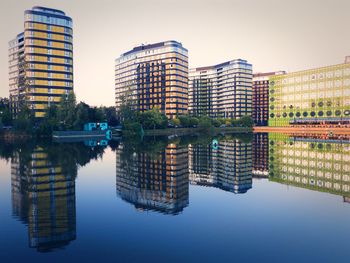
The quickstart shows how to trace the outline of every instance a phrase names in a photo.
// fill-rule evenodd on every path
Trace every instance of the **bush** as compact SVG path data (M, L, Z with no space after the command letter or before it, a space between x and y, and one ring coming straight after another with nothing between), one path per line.
M179 126L181 122L180 121L178 118L174 118L174 119L169 120L169 124L173 125L174 126Z
M210 118L206 116L202 116L204 117L200 117L198 125L199 127L204 129L208 129L212 127L212 122Z
M123 128L123 135L131 137L142 137L143 135L143 129L140 123L136 122L125 122Z
M139 121L145 129L151 129L162 128L166 128L167 126L167 119L165 115L160 112L158 108L154 108L151 110L149 110L145 112L140 113L139 117Z
M250 116L244 115L246 116L242 116L240 119L240 122L241 126L246 127L252 127L254 123L252 118L250 117L252 116Z
M190 127L197 126L199 122L199 119L198 118L187 115L182 115L177 118L180 120L180 124L184 127Z
M217 119L213 119L212 121L212 125L215 127L220 127L222 125L221 121Z

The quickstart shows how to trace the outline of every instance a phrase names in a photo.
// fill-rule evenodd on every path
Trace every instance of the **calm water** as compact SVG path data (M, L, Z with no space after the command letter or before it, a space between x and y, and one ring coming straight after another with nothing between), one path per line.
M252 136L189 137L170 139L149 139L139 143L127 141L114 142L107 146L90 146L94 142L64 144L27 142L16 145L0 143L0 262L221 262L350 262L350 141L290 137L279 134L256 134Z

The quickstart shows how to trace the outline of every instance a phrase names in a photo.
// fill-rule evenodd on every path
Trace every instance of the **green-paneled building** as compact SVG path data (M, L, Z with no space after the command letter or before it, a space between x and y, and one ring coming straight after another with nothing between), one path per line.
M279 127L283 126L298 125L323 124L350 124L350 66L349 59L345 59L345 63L336 65L278 75L271 76L269 84L269 126Z

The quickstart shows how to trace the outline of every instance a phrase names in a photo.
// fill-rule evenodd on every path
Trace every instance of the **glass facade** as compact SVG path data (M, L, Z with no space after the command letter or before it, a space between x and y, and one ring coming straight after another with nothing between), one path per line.
M270 77L269 88L269 126L315 125L327 125L332 124L345 125L350 123L350 63L336 65L273 76Z
M252 65L248 63L244 60L238 59L213 66L190 69L189 80L189 114L197 116L201 116L205 115L214 118L239 118L242 116L252 114Z
M173 41L169 41L159 43L139 46L130 51L123 54L115 61L115 99L117 112L125 99L131 104L134 109L142 112L156 107L169 118L173 118L179 115L187 113L188 103L188 52L179 42Z
M269 104L269 77L274 75L281 74L286 74L282 71L280 72L259 73L253 74L253 88L252 109L253 107L252 116L253 120L256 126L268 126Z
M24 33L18 35L14 40L9 42L10 94L12 112L16 115L20 103L26 103L30 109L34 111L35 117L43 117L46 109L48 105L59 103L61 96L67 94L73 90L73 43L72 20L61 11L53 9L41 7L33 7L33 9L25 11Z

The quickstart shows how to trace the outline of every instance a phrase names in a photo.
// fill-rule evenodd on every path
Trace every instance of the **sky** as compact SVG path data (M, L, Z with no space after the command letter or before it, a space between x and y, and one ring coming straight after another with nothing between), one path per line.
M23 30L24 18L24 11L38 5L62 10L73 19L74 71L74 89L78 100L96 106L103 105L110 106L114 105L114 60L121 54L141 44L148 44L168 40L178 40L189 52L189 67L198 67L212 65L239 58L248 60L253 65L253 72L263 72L280 70L293 71L328 65L343 63L346 55L350 55L350 35L349 31L350 19L350 0L344 0L215 0L36 0L0 0L0 97L8 97L8 42Z

